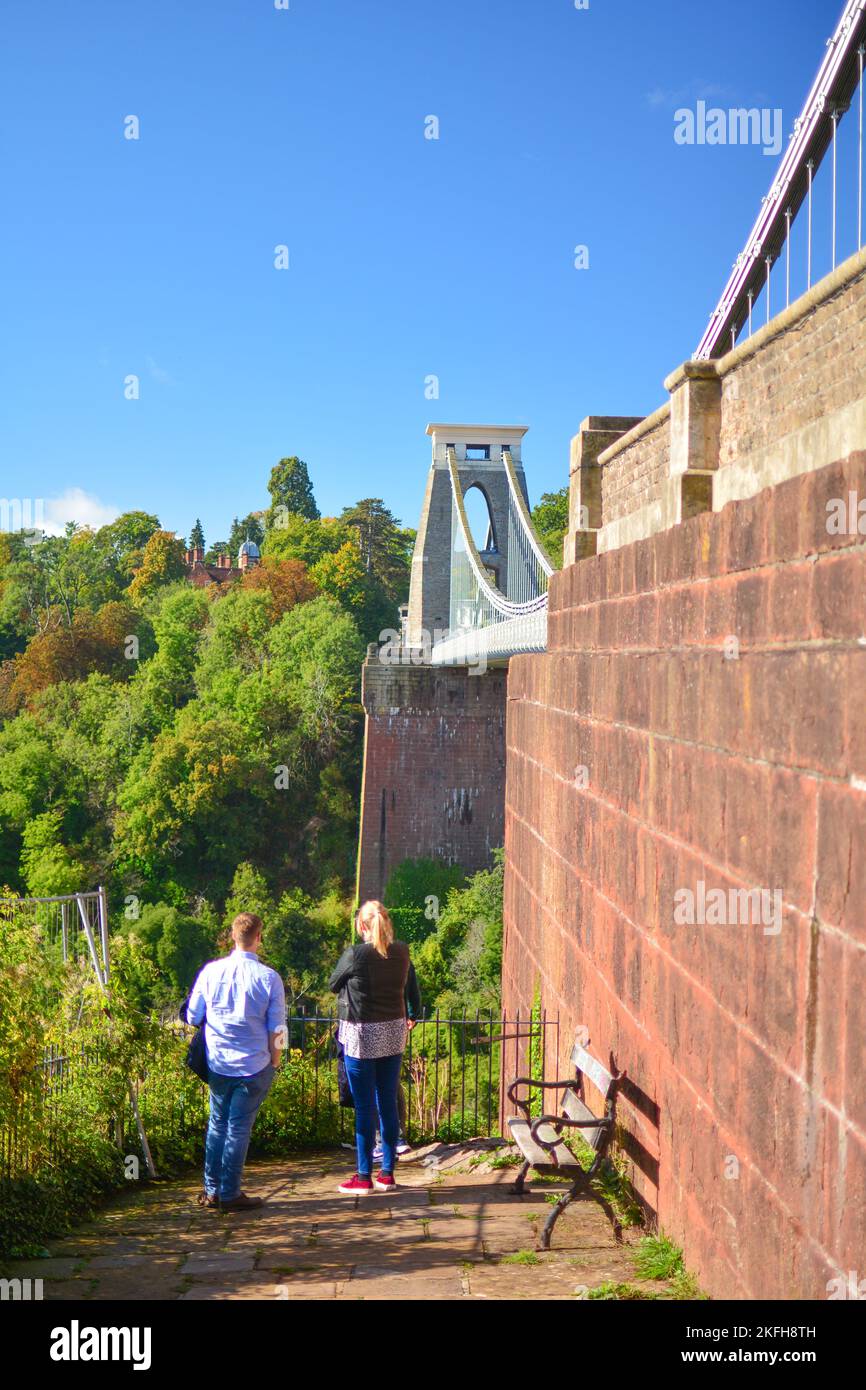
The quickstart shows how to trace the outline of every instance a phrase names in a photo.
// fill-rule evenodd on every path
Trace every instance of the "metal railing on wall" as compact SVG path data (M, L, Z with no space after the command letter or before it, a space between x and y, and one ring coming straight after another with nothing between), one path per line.
M537 1012L502 1014L478 1011L454 1017L437 1013L418 1022L409 1035L401 1077L401 1126L408 1143L507 1137L505 1089L516 1075L530 1075L540 1080L555 1080L559 1055L559 1020ZM337 1021L334 1013L297 1013L288 1019L288 1050L254 1131L252 1150L272 1154L351 1141L354 1130L353 1110L340 1105L336 1040ZM90 1070L95 1084L104 1059L96 1050L68 1047L64 1053L49 1048L20 1091L18 1109L0 1127L0 1185L27 1176L37 1179L69 1158L63 1126L63 1098L71 1084L86 1088ZM206 1121L205 1089L196 1092L202 1104L187 1108L175 1097L166 1104L166 1088L158 1076L138 1078L122 1115L93 1113L93 1123L125 1153L138 1152L150 1169L150 1147L143 1138L145 1130L153 1148L195 1136L203 1147ZM176 1028L179 1050L185 1046L185 1035Z
M103 886L91 891L44 897L0 897L0 929L4 919L25 923L33 927L46 950L54 952L64 963L86 955L101 986L107 985L110 971L107 894Z
M769 322L773 313L790 304L792 296L792 229L799 212L806 206L805 233L801 256L806 290L812 287L819 269L816 254L819 215L816 182L818 170L830 152L829 209L822 209L825 261L819 274L831 272L843 257L863 248L863 71L866 52L866 0L848 0L801 113L794 125L788 148L757 219L695 353L697 359L717 357L734 347L744 327L751 333L757 314ZM840 150L840 129L844 116L853 108L856 114L852 153L854 170L846 169ZM843 176L852 206L848 240L843 237L840 213ZM774 289L773 270L784 255L784 292ZM763 316L757 302L763 298Z

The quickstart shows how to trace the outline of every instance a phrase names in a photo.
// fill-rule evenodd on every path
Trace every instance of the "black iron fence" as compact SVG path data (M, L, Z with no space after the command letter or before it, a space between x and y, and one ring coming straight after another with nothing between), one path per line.
M453 1141L505 1135L505 1089L516 1074L554 1080L559 1055L559 1021L536 1011L512 1015L476 1012L455 1017L436 1014L417 1023L409 1034L401 1075L400 1102L403 1135L411 1145L433 1140ZM80 1135L83 1124L128 1155L138 1155L141 1145L130 1101L113 1099L116 1107L109 1114L102 1085L105 1060L95 1049L66 1048L63 1054L52 1048L19 1090L17 1105L0 1126L0 1183L48 1172L71 1157L68 1129L73 1123ZM300 1012L288 1018L287 1052L254 1130L253 1152L276 1154L300 1148L351 1142L354 1129L352 1110L340 1104L337 1065L337 1021L334 1014ZM195 1156L203 1143L207 1112L207 1090L182 1064L187 1035L173 1027L175 1042L158 1063L131 1079L143 1127L160 1166Z
M402 1068L400 1095L401 1124L407 1141L414 1144L435 1139L454 1141L476 1137L497 1137L503 1133L506 1084L519 1073L545 1080L555 1079L559 1050L559 1020L537 1011L510 1016L490 1012L443 1016L439 1012L416 1023L409 1035ZM336 1133L341 1141L351 1137L353 1125L352 1111L339 1105L336 1046L337 1021L333 1014L298 1014L290 1018L285 1076L297 1076L297 1100L312 1142L326 1141Z

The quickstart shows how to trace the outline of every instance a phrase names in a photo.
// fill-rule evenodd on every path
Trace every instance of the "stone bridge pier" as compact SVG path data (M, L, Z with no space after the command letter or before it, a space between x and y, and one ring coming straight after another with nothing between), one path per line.
M358 899L381 898L391 871L407 858L439 858L472 872L490 865L493 850L503 843L504 823L506 669L496 669L477 676L465 668L444 668L409 664L414 651L403 647L404 665L372 644L362 671L362 698L366 719L358 872Z

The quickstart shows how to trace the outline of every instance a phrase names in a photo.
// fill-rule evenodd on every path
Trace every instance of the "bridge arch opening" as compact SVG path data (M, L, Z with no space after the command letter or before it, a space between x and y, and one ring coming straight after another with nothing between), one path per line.
M494 526L491 506L487 495L481 484L473 483L464 492L464 502L469 528L479 554L486 551L498 550L497 538Z

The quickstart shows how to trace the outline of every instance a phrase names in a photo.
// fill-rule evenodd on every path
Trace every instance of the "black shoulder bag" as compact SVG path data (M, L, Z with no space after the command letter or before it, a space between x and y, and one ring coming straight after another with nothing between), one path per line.
M195 1027L195 1033L188 1046L185 1061L190 1070L205 1083L209 1083L209 1070L205 1036L205 1021ZM184 1023L188 1023L187 1013L190 995L188 994L179 1009L180 1020Z

